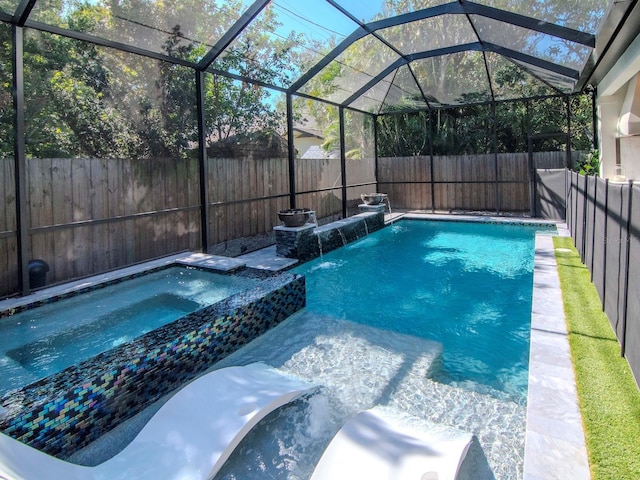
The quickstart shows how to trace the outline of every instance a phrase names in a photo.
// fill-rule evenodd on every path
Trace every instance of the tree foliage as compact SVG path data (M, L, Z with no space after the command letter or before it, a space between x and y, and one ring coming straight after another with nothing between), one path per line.
M568 99L564 97L555 97L496 103L495 111L491 104L483 104L432 110L427 112L386 114L378 117L378 155L385 156L429 155L432 150L434 155L475 154L517 152L528 152L530 136L532 140L531 148L535 151L563 151L569 148L566 141L571 132L572 150L588 151L593 148L592 104L590 95L577 95Z
M99 46L65 37L26 29L24 56L26 144L27 155L35 157L170 157L194 155L198 144L195 70L190 68ZM171 57L197 62L205 55L215 41L232 25L237 11L242 11L242 0L232 0L219 7L213 3L194 0L171 2L128 0L73 1L40 3L36 18L77 31L92 34L97 32L105 38L154 50ZM277 109L277 99L269 89L217 75L206 74L204 85L206 138L212 143L239 136L249 136L255 131L283 133L283 111ZM277 28L277 20L268 9L264 15L255 21L217 62L216 67L270 83L278 83L287 73L286 63L287 53L299 39L293 35L285 39L269 39L263 32ZM13 155L11 90L13 82L10 62L4 61L0 70L0 79L4 88L0 90L0 127L2 131L2 155ZM1 38L3 59L11 59L11 27L2 23Z
M380 82L380 88L371 92L371 96L391 94L387 97L379 96L371 102L373 114L382 112L380 146L385 153L426 154L432 144L435 153L485 153L491 151L526 151L529 133L567 132L567 112L562 99L516 104L503 104L501 100L513 98L538 98L561 94L551 82L528 71L495 53L468 50L414 61L402 68L411 73L407 75L397 72ZM505 43L510 49L562 64L574 61L581 48L566 40L554 40L523 28L479 17L473 19L479 31L473 32L464 15L440 15L415 22L382 29L378 33L405 54L476 42L479 36ZM367 37L352 44L336 59L320 71L305 87L310 95L341 101L381 70L380 66L389 64L396 59L391 51ZM576 3L568 13L565 5L554 2L536 2L532 5L505 0L496 0L492 6L525 15L531 15L594 32L599 16L595 0ZM380 15L370 20L377 20L440 5L437 0L384 0ZM591 129L590 105L579 100L571 112L574 127L571 133L581 132L580 142L572 148L585 148L587 131ZM402 115L389 119L385 115L413 108L417 101L438 113L432 119L428 114ZM537 149L567 149L566 139L560 139L538 141ZM317 116L318 123L328 129L335 128L330 122L323 123L323 116ZM490 107L480 106L496 98L495 115ZM388 88L389 82L396 86L395 91Z
M198 140L195 70L190 68L26 28L24 57L26 144L27 154L34 157L79 156L112 157L175 157L195 154ZM404 69L421 85L406 89L407 96L381 106L386 115L379 117L380 155L412 155L434 153L482 153L493 151L525 150L529 132L567 131L566 102L553 100L511 104L483 105L445 108L417 114L393 114L425 99L430 106L486 101L490 94L486 76L488 63L494 78L492 87L494 95L536 96L549 94L549 85L523 73L516 65L472 51L414 62ZM244 10L244 1L209 2L198 0L165 2L158 0L53 0L37 3L33 16L35 20L198 63ZM282 24L275 10L269 5L218 58L212 67L268 84L289 85L318 52L338 44L336 37L321 46L300 33L274 34ZM206 137L209 143L285 133L285 109L280 96L259 84L207 73L203 85ZM305 86L307 95L342 101L353 90L354 72L367 79L393 60L394 54L370 35L353 44ZM443 47L465 41L465 32L454 23L465 20L459 15L445 15L425 20L412 28L393 27L381 33L406 48ZM11 28L2 23L0 33L3 60L0 64L0 155L13 155ZM299 97L294 103L295 119L310 118L325 134L325 150L339 149L339 116L336 106ZM572 132L577 138L571 148L588 149L591 117L590 101L571 99ZM345 126L347 149L352 157L370 155L370 123L364 128L361 123ZM423 9L441 3L434 0L384 0L381 17ZM574 23L596 0L588 0L569 13L557 11L554 2L544 2L545 15L564 23ZM535 49L540 38L515 35L511 48L525 52ZM500 0L493 6L521 13L515 2ZM548 59L554 61L554 48L548 48ZM584 28L597 19L583 18ZM548 140L540 148L549 148L555 140ZM552 146L566 149L559 140Z

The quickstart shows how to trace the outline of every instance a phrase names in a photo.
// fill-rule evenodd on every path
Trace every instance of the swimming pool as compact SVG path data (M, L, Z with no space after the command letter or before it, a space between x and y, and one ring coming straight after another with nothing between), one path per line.
M258 279L221 274L193 268L174 266L39 306L0 319L0 334L3 340L0 356L0 396L12 389L18 388L77 364L97 354L123 344L199 309L257 285Z
M535 233L542 231L553 232L549 227L483 223L406 220L292 270L305 275L308 287L307 309L313 312L435 341L443 345L442 362L434 367L431 377L445 383L462 386L482 392L501 392L523 403L526 399Z
M235 451L216 479L243 480L309 478L324 449L338 429L358 411L382 404L420 418L427 427L433 424L474 433L475 437L459 478L478 480L522 478L526 421L526 393L522 392L524 372L518 370L527 363L535 232L555 233L555 227L511 225L445 223L426 221L403 221L294 270L298 272L307 271L307 307L218 364L222 366L262 361L325 386L321 393L277 412L257 426ZM506 346L457 338L480 330L477 318L449 343L445 334L476 311L490 312L488 323L508 324L519 346L509 362L517 367L501 367L500 374L490 374L476 364L499 365L502 360L483 358L482 345L501 356ZM512 293L501 289L499 306L490 307L481 294L482 308L470 308L471 288L490 296L496 290L487 286L486 276L524 284L515 290L523 319L510 318ZM472 342L472 368L465 373L457 353L447 358L447 350L463 349ZM408 313L448 323L442 331L425 322L407 320ZM429 295L415 271L420 265L437 290ZM462 314L441 315L439 301L454 308L462 302ZM506 239L515 239L519 247L507 247L507 255L499 254ZM471 262L463 260L477 250L481 257ZM391 284L395 276L403 280L398 291ZM465 274L474 275L475 282L462 281ZM445 274L447 263L455 265L452 274ZM450 303L441 298L448 295L458 300ZM361 273L359 277L350 276L349 268ZM395 246L388 250L382 245L387 242ZM477 243L489 240L486 248Z

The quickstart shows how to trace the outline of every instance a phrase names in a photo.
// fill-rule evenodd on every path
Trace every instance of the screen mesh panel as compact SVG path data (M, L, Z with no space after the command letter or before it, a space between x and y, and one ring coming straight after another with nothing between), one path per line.
M536 206L535 215L540 218L547 219L565 219L565 204L566 192L565 194L566 183L565 178L567 172L563 169L539 169L535 171L537 176L536 187Z
M623 199L623 187L619 185L610 184L609 185L608 203L609 207L606 228L607 233L605 240L606 277L605 282L605 312L612 326L618 335L620 331L619 319L619 302L618 287L620 280L621 271L620 264L620 259L623 253L622 244L623 221L622 217Z
M640 284L640 187L634 185L632 196L631 221L629 252L629 293L627 299L625 350L625 355L634 374L637 384L640 380L640 297L637 293L637 289Z
M594 261L594 265L592 273L592 278L602 303L604 300L604 269L605 247L606 203L606 194L607 196L606 182L598 177L596 188L596 206L594 232L594 245L593 249Z
M584 255L583 253L584 262L590 269L592 268L594 231L595 226L594 219L596 187L597 177L593 176L588 176L587 193L587 202L586 223L584 247Z
M583 259L582 240L584 234L585 210L585 177L581 176L578 176L576 183L577 200L576 205L576 210L575 237L574 237L576 248Z

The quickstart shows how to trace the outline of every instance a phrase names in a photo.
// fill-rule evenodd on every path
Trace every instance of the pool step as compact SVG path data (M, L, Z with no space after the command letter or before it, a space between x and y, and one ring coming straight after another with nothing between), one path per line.
M198 253L191 253L186 256L176 260L176 263L184 265L205 268L220 272L229 272L244 267L247 262L235 258Z
M277 255L276 246L274 245L237 257L245 262L247 267L250 268L275 272L287 269L298 263L297 259L288 258Z

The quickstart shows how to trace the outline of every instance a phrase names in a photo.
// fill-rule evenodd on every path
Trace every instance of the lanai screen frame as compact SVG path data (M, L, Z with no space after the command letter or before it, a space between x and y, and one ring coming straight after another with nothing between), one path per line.
M212 65L216 59L265 8L270 0L255 0L197 65L192 62L109 40L92 35L30 20L29 16L38 0L22 0L17 5L14 16L0 11L0 21L11 24L13 37L14 121L16 189L16 225L21 292L26 294L30 290L28 274L28 227L26 219L26 168L24 110L24 68L23 63L24 29L29 28L67 37L191 68L194 72L198 109L200 178L201 184L201 224L202 245L206 249L209 244L209 207L206 180L207 155L204 134L204 103L202 88L205 73L224 76L279 91L286 95L290 180L290 204L293 209L296 205L295 178L295 152L293 145L293 122L292 109L293 97L305 97L337 107L339 112L340 124L343 216L346 216L346 192L349 187L345 176L344 125L345 112L351 111L371 116L376 127L378 114L349 107L349 103L385 77L390 67L382 71L343 102L334 102L301 92L300 88L313 76L357 39L372 35L379 39L378 30L432 16L447 14L471 15L478 14L547 34L552 34L605 52L615 37L615 24L630 11L633 5L618 7L617 15L610 15L603 29L607 34L601 41L592 35L470 2L463 1L453 2L411 13L366 24L358 21L337 2L332 0L326 1L359 24L358 28L333 51L289 87L273 85L254 79L215 69ZM463 51L499 52L517 62L524 62L575 79L576 90L586 85L599 59L592 55L582 72L571 71L494 44L476 42L428 52L405 55L398 52L400 59L394 66L404 65L420 58ZM434 108L423 91L427 110ZM496 103L492 91L492 105Z

